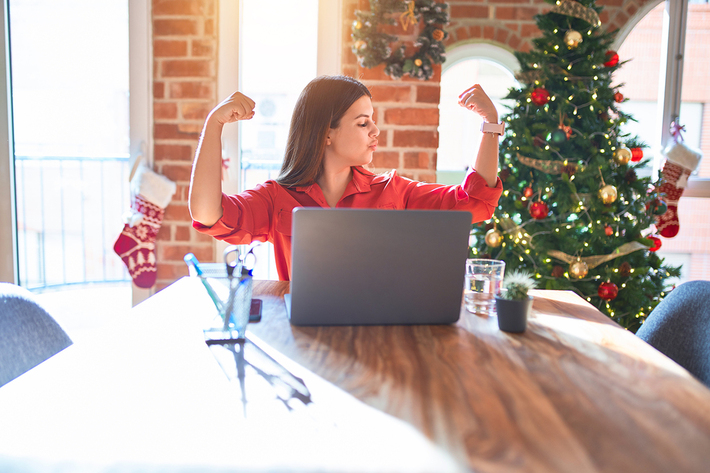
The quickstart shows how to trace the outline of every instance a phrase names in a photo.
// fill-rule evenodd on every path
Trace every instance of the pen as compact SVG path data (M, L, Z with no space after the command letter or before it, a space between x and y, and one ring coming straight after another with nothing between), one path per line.
M191 253L189 253L184 256L184 260L187 265L193 268L204 286L217 309L220 313L222 309L222 304L218 297L211 286L209 284L202 276L203 272L199 266L198 259Z

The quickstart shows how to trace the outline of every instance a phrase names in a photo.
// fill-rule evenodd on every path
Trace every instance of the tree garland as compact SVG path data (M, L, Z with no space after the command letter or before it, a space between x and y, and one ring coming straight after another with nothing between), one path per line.
M445 47L442 41L449 36L443 28L449 22L448 3L437 3L433 0L370 0L370 11L354 11L357 18L352 25L353 51L359 59L360 66L367 68L373 68L383 63L385 64L384 73L398 80L404 73L425 81L433 76L433 64L442 64L445 60ZM418 25L423 19L423 27L413 46L418 49L410 56L405 56L406 45L401 43L393 48L389 44L397 41L399 37L379 31L381 25L401 25L405 31L411 25Z

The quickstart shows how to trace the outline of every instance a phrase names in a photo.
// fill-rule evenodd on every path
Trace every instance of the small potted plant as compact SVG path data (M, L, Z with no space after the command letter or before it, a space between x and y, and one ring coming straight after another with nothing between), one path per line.
M523 271L514 270L505 276L502 284L503 290L500 296L496 297L496 308L498 316L498 323L501 330L508 332L520 333L525 331L527 323L527 317L532 306L533 298L528 295L528 291L535 288L536 283L531 274Z

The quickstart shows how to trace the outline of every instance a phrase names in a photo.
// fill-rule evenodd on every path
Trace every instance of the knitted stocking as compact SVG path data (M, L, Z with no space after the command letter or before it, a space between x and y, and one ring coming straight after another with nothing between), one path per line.
M666 154L667 158L661 173L663 183L659 189L660 193L665 194L667 210L664 214L657 217L657 228L662 237L671 238L677 235L679 231L678 204L680 198L687 184L688 177L696 169L701 158L701 154L692 150L680 142L673 144Z
M176 184L165 177L158 174L141 165L131 181L131 190L134 197L129 211L124 217L125 225L114 246L114 251L121 257L137 287L149 288L154 285L157 277L156 268L155 245L155 239L162 222L164 211L176 189Z

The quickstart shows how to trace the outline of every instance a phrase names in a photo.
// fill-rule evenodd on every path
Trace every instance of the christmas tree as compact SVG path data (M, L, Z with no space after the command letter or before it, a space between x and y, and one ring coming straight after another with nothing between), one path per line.
M507 130L500 149L500 175L505 189L493 218L473 227L474 243L470 250L471 256L501 259L506 262L506 271L527 270L536 276L539 288L574 291L624 327L635 332L647 315L662 299L668 289L666 279L679 276L679 268L666 266L656 252L662 242L654 233L656 217L665 212L665 205L657 189L659 183L638 175L637 170L648 163L643 158L643 143L623 131L623 124L634 118L616 108L624 99L613 82L613 72L624 64L610 48L614 35L603 30L594 0L557 1L550 12L535 17L542 36L536 39L530 52L516 54L522 68L517 77L522 87L510 90L507 98L515 102L505 119Z

